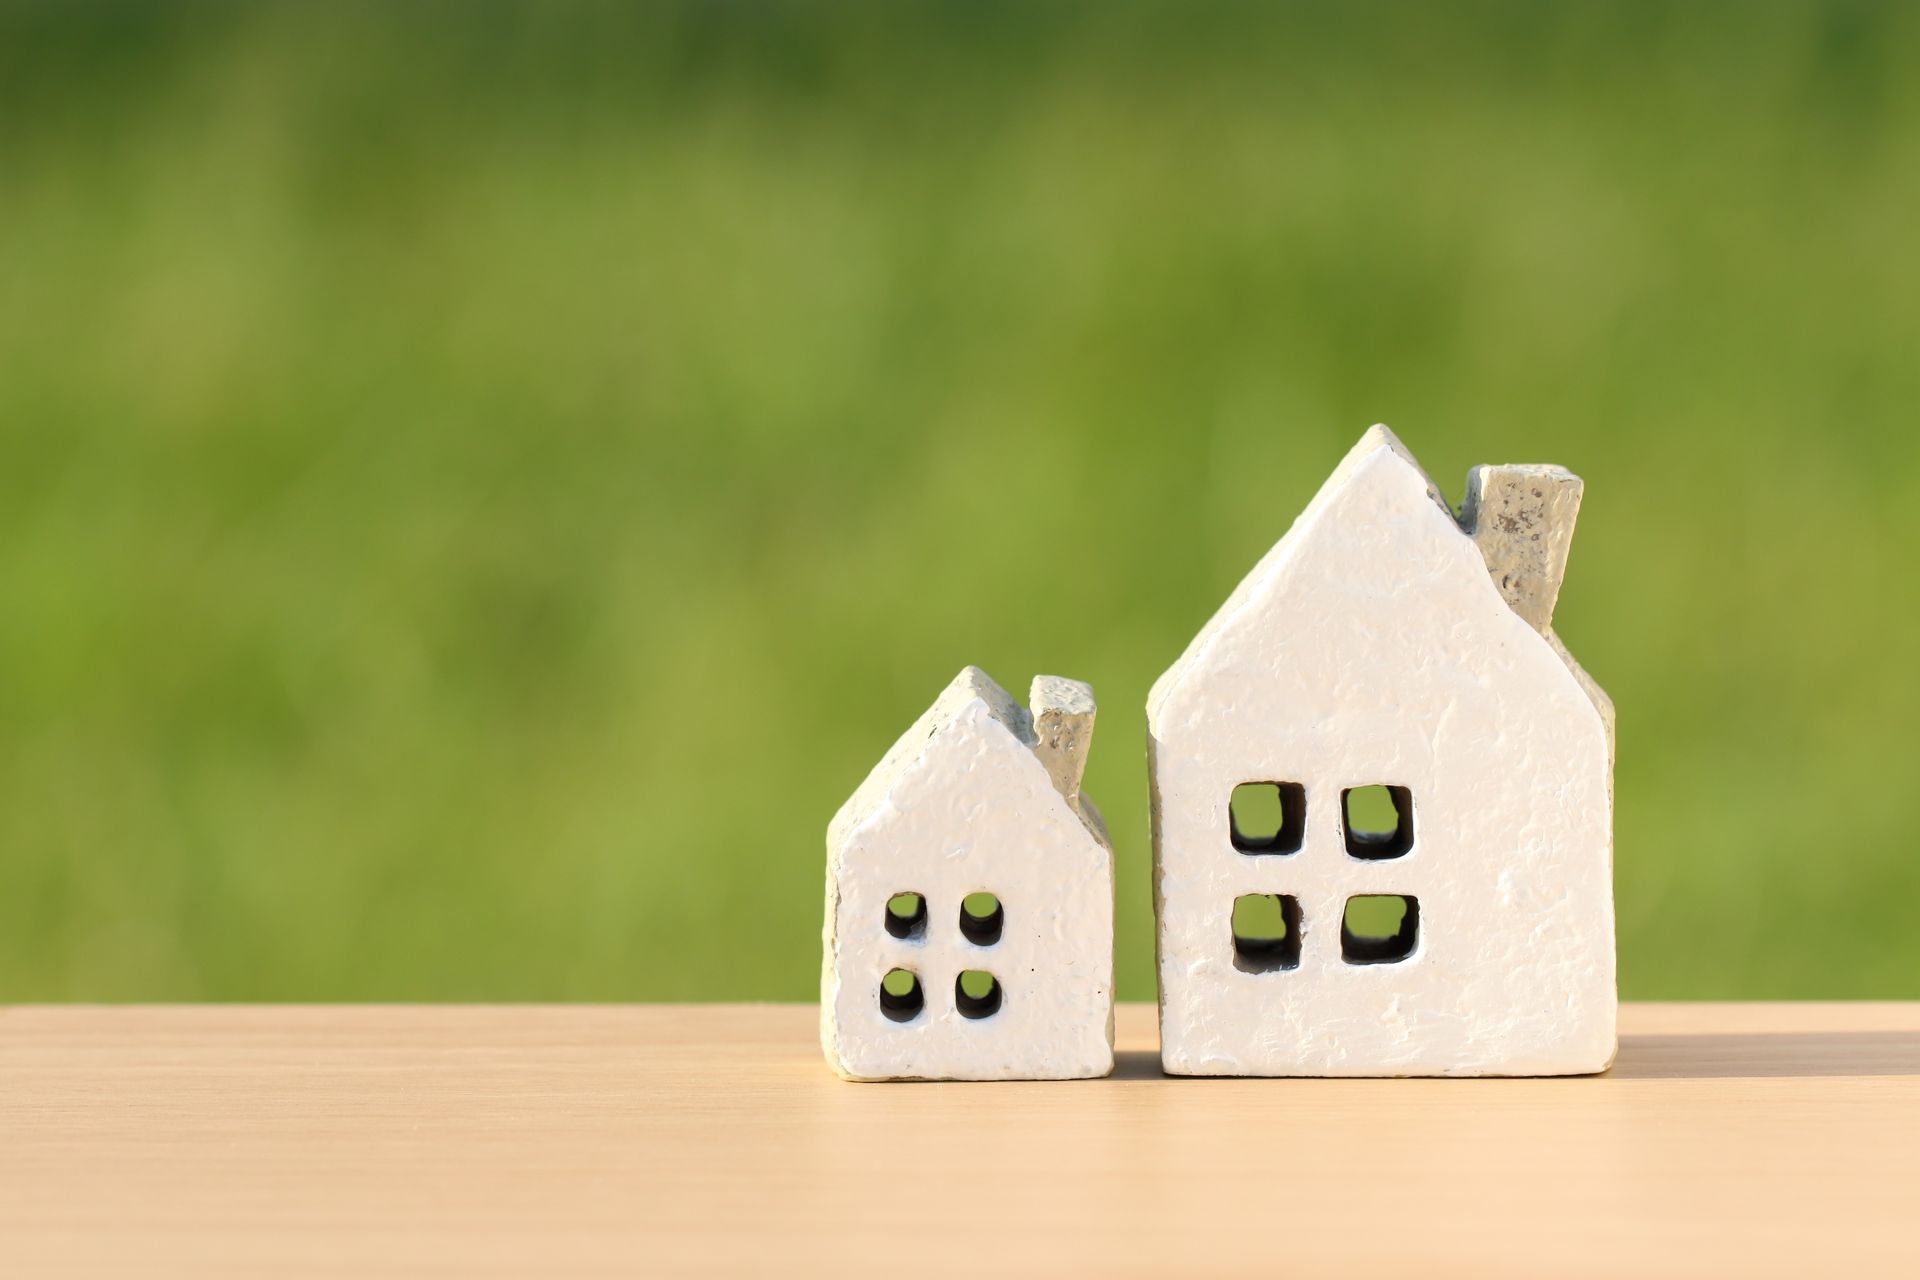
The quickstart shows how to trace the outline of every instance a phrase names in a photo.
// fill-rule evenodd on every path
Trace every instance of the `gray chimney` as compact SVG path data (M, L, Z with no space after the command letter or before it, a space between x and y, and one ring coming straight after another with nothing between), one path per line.
M1547 634L1563 577L1582 494L1582 480L1562 467L1543 464L1506 464L1475 467L1469 472L1460 525L1474 540L1499 591L1516 613L1542 634Z
M1029 703L1036 740L1035 753L1047 769L1056 787L1077 810L1080 806L1080 790L1097 709L1090 684L1061 677L1044 675L1035 677L1030 688Z

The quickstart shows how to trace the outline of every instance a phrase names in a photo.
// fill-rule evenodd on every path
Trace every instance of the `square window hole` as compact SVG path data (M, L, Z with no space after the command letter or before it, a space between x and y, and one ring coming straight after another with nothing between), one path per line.
M1369 860L1397 858L1410 852L1413 842L1413 809L1410 790L1404 786L1370 785L1348 789L1342 793L1342 811L1346 850L1352 857Z
M925 938L927 919L927 908L924 896L914 892L901 892L893 895L887 901L885 915L886 932L897 939L920 940Z
M958 1012L965 1018L976 1020L990 1017L999 1011L1002 1003L1002 989L996 978L988 972L976 970L965 970L957 976L955 986L955 1002Z
M1237 785L1230 795L1229 814L1232 845L1235 849L1252 854L1288 854L1300 851L1305 829L1305 793L1301 783L1251 782Z
M1271 894L1241 895L1234 900L1231 920L1235 966L1243 972L1262 973L1298 968L1301 952L1301 911L1297 899L1291 896Z
M1343 959L1350 964L1396 963L1409 958L1417 947L1419 910L1416 898L1395 895L1361 895L1348 898L1343 915L1341 941Z
M906 969L892 969L882 977L879 993L880 1005L883 1015L892 1021L901 1023L912 1022L925 1008L924 991L916 974Z
M1003 906L994 894L982 890L967 895L962 901L959 919L960 931L967 941L977 946L992 946L999 942L1004 931L1005 915Z

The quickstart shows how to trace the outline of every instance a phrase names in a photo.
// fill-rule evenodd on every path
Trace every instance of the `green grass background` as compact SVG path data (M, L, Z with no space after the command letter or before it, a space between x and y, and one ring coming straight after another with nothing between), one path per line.
M1628 997L1920 997L1915 775L1920 774L1920 6L1851 4L761 5L0 7L0 996L11 999L808 999L816 992L823 827L843 796L964 662L1021 691L1036 670L1091 679L1104 707L1087 781L1117 838L1120 994L1152 995L1142 702L1148 687L1370 422L1390 422L1452 494L1478 461L1560 461L1588 480L1559 630L1619 704L1617 859L1621 988Z

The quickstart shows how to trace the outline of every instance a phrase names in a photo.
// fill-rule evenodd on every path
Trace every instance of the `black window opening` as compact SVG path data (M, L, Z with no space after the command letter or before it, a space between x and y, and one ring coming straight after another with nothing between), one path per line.
M1402 857L1412 849L1414 837L1413 808L1410 788L1390 785L1367 785L1348 789L1342 792L1342 814L1346 850L1354 859L1379 860Z
M957 1011L965 1018L976 1020L991 1017L1000 1010L1002 1002L1002 989L996 978L990 973L979 970L966 970L959 973L955 983L955 1003Z
M925 994L917 975L908 970L896 968L888 972L881 981L879 996L881 1011L889 1020L900 1023L912 1022L925 1009Z
M1003 935L1005 923L1005 912L1000 900L991 893L982 891L968 894L962 901L959 919L960 933L972 944L983 947L997 944Z
M927 908L925 896L915 892L903 892L892 895L886 904L885 925L887 933L896 938L906 940L917 940L925 938L927 919Z
M1419 906L1415 898L1400 895L1380 894L1355 896L1348 899L1343 915L1341 934L1342 957L1349 964L1379 964L1403 962L1413 954L1418 944Z
M1298 900L1293 896L1274 894L1249 894L1237 897L1233 904L1231 922L1234 964L1241 972L1266 973L1298 968L1301 955L1302 915Z
M1247 854L1291 854L1301 850L1305 831L1305 792L1303 784L1283 782L1249 782L1236 786L1230 796L1228 817L1233 848Z

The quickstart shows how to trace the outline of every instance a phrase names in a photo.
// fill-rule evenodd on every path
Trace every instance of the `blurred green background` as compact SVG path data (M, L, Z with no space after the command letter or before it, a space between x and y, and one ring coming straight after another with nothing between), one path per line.
M760 5L707 1L681 6L4 7L0 23L0 996L8 999L809 999L816 995L824 826L846 793L964 662L1021 691L1036 670L1091 679L1104 705L1088 782L1117 836L1121 995L1152 995L1142 704L1148 687L1370 422L1390 422L1452 495L1477 461L1560 461L1589 482L1558 629L1620 706L1617 867L1622 992L1630 997L1920 997L1916 822L1920 513L1920 6L1843 4L1174 6Z

